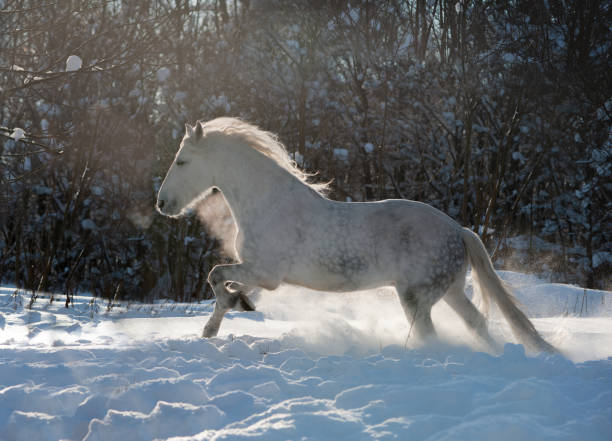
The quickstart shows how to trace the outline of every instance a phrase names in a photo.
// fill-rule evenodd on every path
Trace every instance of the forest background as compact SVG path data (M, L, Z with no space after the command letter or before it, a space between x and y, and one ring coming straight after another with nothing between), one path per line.
M253 0L0 0L0 282L39 291L73 292L88 291L99 297L149 301L165 297L187 302L212 296L205 279L212 265L230 258L201 220L202 215L227 219L227 210L205 206L179 221L162 217L154 211L156 192L182 137L184 124L224 115L237 116L278 134L297 163L323 181L333 180L330 198L353 201L404 198L430 203L480 234L500 267L546 272L552 280L611 290L612 286L612 79L611 73L612 13L609 1L520 0L512 1L470 0L309 1Z

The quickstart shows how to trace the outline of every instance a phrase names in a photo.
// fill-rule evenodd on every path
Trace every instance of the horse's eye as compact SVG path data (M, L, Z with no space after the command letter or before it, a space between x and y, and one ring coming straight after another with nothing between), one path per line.
M177 166L181 166L187 163L185 162L187 161L181 160L177 160L176 163Z

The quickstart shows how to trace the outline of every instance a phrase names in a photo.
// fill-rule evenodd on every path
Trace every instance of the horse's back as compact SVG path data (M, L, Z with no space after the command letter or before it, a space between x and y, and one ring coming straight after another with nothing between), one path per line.
M417 235L434 239L441 235L454 235L459 233L461 226L446 214L427 204L416 201L400 199L390 199L373 202L346 203L330 201L336 216L332 216L331 221L357 226L358 230L373 232L386 236L393 235L393 240L397 241L398 235Z

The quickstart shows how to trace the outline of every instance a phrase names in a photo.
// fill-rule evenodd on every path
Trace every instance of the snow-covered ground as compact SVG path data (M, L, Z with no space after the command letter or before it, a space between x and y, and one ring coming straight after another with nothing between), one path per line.
M166 303L152 305L122 304L107 311L107 304L84 296L75 298L75 308L65 309L61 299L50 304L48 298L40 298L28 309L29 295L8 287L0 288L0 440L143 440L172 438L210 440L259 439L270 440L350 440L373 439L424 440L612 440L612 328L612 293L545 283L532 276L501 271L502 277L514 285L537 329L566 356L525 355L522 346L508 343L501 354L483 354L458 318L442 303L433 312L441 343L425 347L407 337L408 325L392 292L384 290L346 294L327 294L286 287L256 296L257 313L229 313L218 338L203 340L198 337L213 306L208 302L197 305ZM506 324L493 312L489 328L499 342L515 342Z

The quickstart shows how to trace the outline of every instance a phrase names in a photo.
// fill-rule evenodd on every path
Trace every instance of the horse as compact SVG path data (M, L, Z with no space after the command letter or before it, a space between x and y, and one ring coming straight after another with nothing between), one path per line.
M495 348L495 342L488 332L486 315L473 304L463 291L469 263L472 268L473 278L480 288L483 306L495 302L519 341L531 351L557 352L538 333L508 288L497 275L485 247L477 235L434 207L420 202L402 199L367 202L341 202L325 197L328 184L312 183L311 176L298 167L276 135L237 118L221 117L204 123L199 121L193 127L188 124L176 155L159 190L156 207L163 216L180 217L208 192L214 190L222 192L238 228L234 246L239 263L215 265L207 277L216 298L213 311L203 330L203 338L216 336L225 314L231 309L251 311L256 308L246 294L257 287L273 291L281 284L290 284L328 292L345 292L391 286L395 288L412 333L424 342L436 338L431 316L432 306L442 299L461 317L467 326L487 347Z

